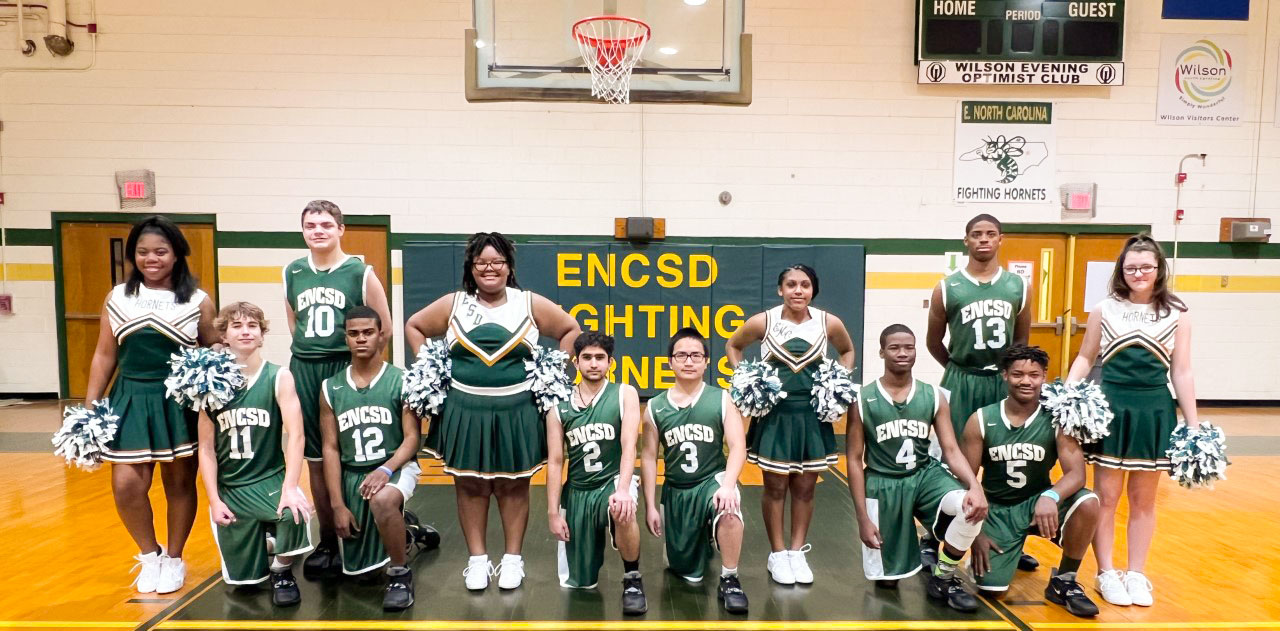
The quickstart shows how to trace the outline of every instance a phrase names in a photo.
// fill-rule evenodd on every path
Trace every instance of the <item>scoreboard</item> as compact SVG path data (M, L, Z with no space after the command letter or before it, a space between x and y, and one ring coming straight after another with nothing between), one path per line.
M1033 85L1123 85L1124 0L918 0L916 41L917 45L918 83Z

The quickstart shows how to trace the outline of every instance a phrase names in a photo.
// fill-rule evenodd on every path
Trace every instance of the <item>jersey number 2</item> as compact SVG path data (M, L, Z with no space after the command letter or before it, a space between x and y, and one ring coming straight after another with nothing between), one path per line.
M600 472L603 468L603 464L598 461L601 454L599 444L594 440L583 445L582 448L585 454L583 460L585 472Z
M984 319L979 319L975 320L972 325L975 332L975 342L974 347L976 350L1004 348L1006 343L1006 326L1004 318L987 318L984 325ZM984 328L991 328L991 333L990 339L984 339Z

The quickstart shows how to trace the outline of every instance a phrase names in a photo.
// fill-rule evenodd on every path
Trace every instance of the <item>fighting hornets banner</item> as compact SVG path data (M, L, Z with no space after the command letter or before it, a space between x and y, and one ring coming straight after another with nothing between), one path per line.
M1053 121L1053 103L1043 102L983 101L964 101L959 104L956 123L953 169L954 179L954 201L959 202L1045 204L1057 202L1055 157L1056 151L1056 136Z
M865 250L857 245L727 245L639 244L612 242L521 243L517 245L517 278L521 286L551 299L575 317L585 330L601 330L617 339L612 379L636 386L645 397L674 384L674 374L666 356L666 343L675 330L691 325L708 337L711 348L710 380L726 389L731 372L724 354L724 343L749 316L778 304L777 276L785 267L799 262L815 267L820 277L820 294L813 304L842 318L855 344L861 346L863 327ZM465 236L454 242L409 242L403 249L405 317L442 295L461 288ZM750 349L747 356L759 356L758 347ZM858 348L859 364L864 350Z

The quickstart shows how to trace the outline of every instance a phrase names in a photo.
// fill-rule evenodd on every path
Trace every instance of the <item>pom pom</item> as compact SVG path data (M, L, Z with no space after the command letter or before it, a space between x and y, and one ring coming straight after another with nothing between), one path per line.
M527 375L533 382L531 388L539 410L545 414L554 408L561 402L568 400L572 395L572 382L565 369L568 354L560 350L537 346L532 349L532 358L524 361Z
M1166 452L1173 466L1169 475L1185 488L1213 488L1214 481L1226 479L1225 470L1230 463L1226 455L1225 435L1220 427L1207 423L1202 423L1194 430L1183 424L1179 424L1171 434L1171 445Z
M170 375L165 379L166 395L178 403L197 412L215 410L225 406L246 384L246 378L231 351L198 347L184 349L179 353L171 354Z
M811 403L820 421L833 423L839 420L847 411L850 405L857 401L856 387L852 380L852 372L830 358L824 358L814 375L814 381L811 391Z
M403 381L405 402L413 412L421 418L437 416L442 409L450 381L451 363L447 346L442 340L429 340L420 347L415 361L404 374Z
M104 450L117 433L119 417L111 411L108 400L103 399L93 402L88 409L82 405L71 406L65 409L63 426L53 435L51 442L55 447L54 454L64 457L68 465L75 465L85 470L94 470L102 463Z
M1106 399L1098 385L1092 381L1073 381L1064 383L1059 379L1043 386L1041 393L1042 405L1051 412L1055 425L1063 434L1073 437L1082 444L1094 443L1110 434L1109 426L1114 416Z
M765 361L746 360L739 363L734 372L731 379L730 398L743 415L752 418L760 418L768 414L779 401L788 395L783 391L777 368Z

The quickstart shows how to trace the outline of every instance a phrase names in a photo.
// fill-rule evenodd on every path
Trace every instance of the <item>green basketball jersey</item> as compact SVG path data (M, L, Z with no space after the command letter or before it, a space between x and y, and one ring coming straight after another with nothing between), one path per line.
M992 502L1004 505L1018 504L1035 496L1052 487L1051 472L1057 461L1056 432L1050 412L1041 406L1019 427L1013 427L1004 411L1004 400L980 409L977 418L983 435L982 482L985 494Z
M866 469L880 475L895 477L907 476L929 463L930 431L942 397L936 386L915 380L905 400L899 403L890 396L878 379L861 387L859 401L864 434L864 458Z
M568 465L568 485L579 488L596 488L617 478L620 468L622 451L621 440L622 403L621 388L617 383L608 382L587 407L579 409L574 407L571 399L560 403L557 410L564 434Z
M343 468L353 470L371 470L385 462L404 440L402 420L402 370L386 362L377 375L364 389L357 389L351 375L352 367L324 381L322 391L334 413L337 423L339 449Z
M283 423L276 396L276 382L280 367L264 361L258 372L244 388L224 407L210 414L215 430L215 451L217 459L219 484L226 486L241 486L253 483L282 472L285 466L282 444Z
M683 407L677 407L671 403L667 390L650 399L646 412L657 428L664 454L665 466L665 484L675 487L692 487L725 470L727 462L724 454L723 433L724 406L727 393L720 388L704 384L700 392L692 403Z
M1027 300L1027 289L1022 278L1001 268L989 282L979 283L963 269L944 278L942 282L943 305L946 313L949 339L948 348L951 363L970 370L998 370L999 357L1013 342L1017 316Z
M294 356L305 359L317 359L349 353L344 338L345 314L348 309L365 304L365 276L373 270L356 257L350 255L332 268L324 270L316 269L309 255L288 264L283 270L286 299L296 315L295 329L293 333L291 351Z

